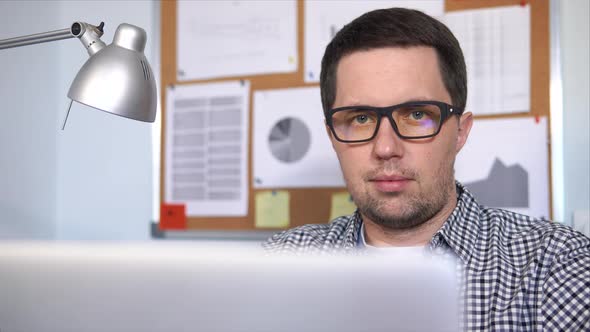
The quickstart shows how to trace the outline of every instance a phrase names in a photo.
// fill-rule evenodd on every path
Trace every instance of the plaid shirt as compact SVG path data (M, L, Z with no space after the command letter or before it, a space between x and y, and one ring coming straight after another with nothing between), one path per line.
M582 234L558 223L550 222L503 210L483 207L477 203L473 197L461 184L457 183L458 203L449 218L433 237L427 247L431 252L450 251L459 258L464 281L462 293L465 304L464 322L466 330L505 331L529 331L533 330L564 331L590 331L590 239ZM359 238L362 221L358 211L353 215L336 218L328 224L306 225L276 234L263 244L266 249L275 252L302 253L357 250L363 246Z

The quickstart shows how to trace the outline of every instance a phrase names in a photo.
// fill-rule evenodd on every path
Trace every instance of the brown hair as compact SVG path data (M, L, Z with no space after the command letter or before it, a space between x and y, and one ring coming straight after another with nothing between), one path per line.
M320 85L323 110L325 115L332 108L336 95L336 73L338 64L341 58L356 51L363 51L377 48L392 47L400 47L425 46L433 47L437 53L440 72L446 88L452 100L453 105L461 109L465 108L467 96L467 78L465 62L459 43L450 30L441 22L419 11L402 8L392 8L375 10L364 14L343 27L335 36L326 48L321 65Z

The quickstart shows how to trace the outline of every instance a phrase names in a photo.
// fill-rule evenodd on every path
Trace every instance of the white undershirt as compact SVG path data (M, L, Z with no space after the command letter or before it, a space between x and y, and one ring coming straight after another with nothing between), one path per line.
M377 252L382 253L398 255L412 255L423 254L425 250L425 246L398 246L378 247L367 244L365 237L365 232L364 221L361 225L360 235L362 243L366 250L377 253Z

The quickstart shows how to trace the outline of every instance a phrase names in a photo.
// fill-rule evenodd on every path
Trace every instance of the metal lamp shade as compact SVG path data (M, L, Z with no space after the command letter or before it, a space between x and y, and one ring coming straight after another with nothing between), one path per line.
M157 94L154 76L148 62L143 53L147 39L145 31L138 27L127 24L121 24L117 29L112 44L100 49L90 57L77 74L68 92L68 98L91 107L117 115L145 122L153 122L155 118L157 105Z

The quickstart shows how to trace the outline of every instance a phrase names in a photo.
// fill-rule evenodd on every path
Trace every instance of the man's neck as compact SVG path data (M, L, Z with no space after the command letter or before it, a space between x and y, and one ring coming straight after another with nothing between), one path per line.
M453 211L457 203L457 197L454 189L450 200L437 214L427 221L416 227L407 229L392 229L375 223L363 215L364 230L364 234L367 244L377 247L386 247L397 246L401 247L422 246L426 246L430 241L436 232L441 228Z

